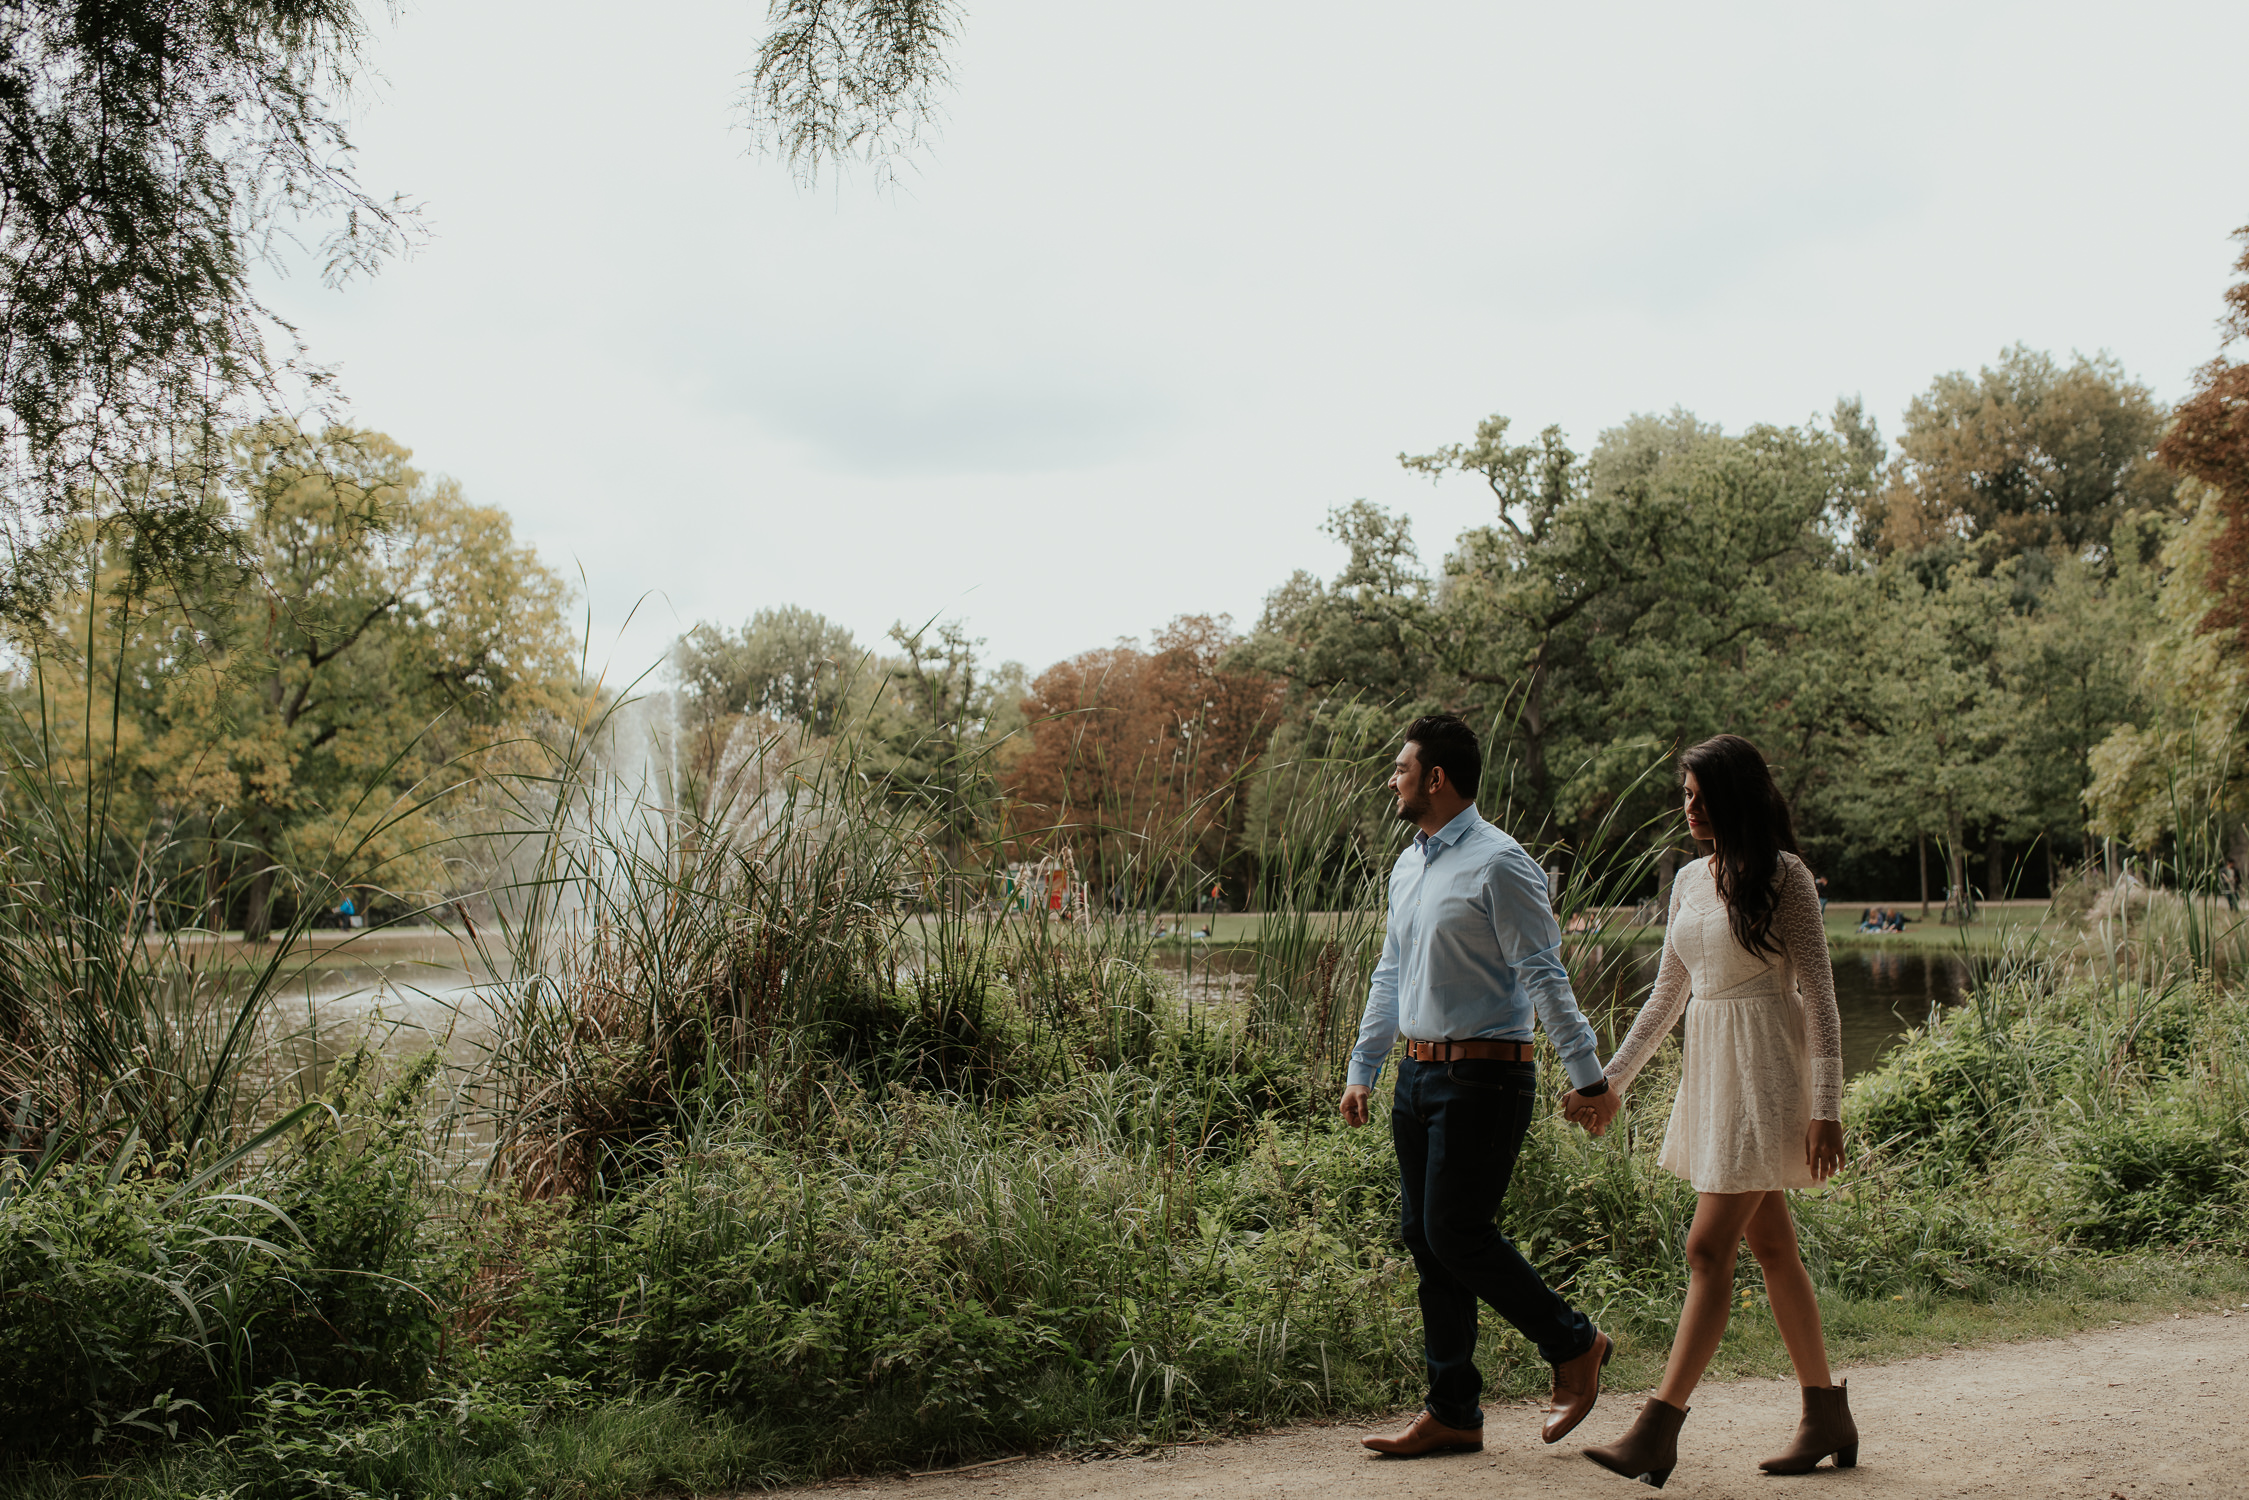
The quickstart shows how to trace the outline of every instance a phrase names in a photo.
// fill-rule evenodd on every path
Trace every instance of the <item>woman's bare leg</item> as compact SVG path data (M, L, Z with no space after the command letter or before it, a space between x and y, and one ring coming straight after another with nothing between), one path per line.
M1783 1192L1768 1192L1746 1226L1746 1239L1763 1272L1772 1310L1801 1386L1825 1389L1834 1383L1825 1349L1821 1317L1813 1286L1800 1256L1796 1231Z
M1729 1320L1734 1267L1749 1221L1769 1194L1759 1192L1735 1194L1700 1193L1685 1249L1691 1277L1681 1318L1657 1399L1683 1409L1718 1347Z

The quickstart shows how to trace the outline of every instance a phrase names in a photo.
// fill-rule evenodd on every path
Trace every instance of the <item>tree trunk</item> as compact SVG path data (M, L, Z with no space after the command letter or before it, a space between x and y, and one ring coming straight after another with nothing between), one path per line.
M270 859L261 857L262 862L250 885L244 931L244 939L247 943L258 944L267 940L271 929L271 899L275 869Z
M1955 813L1948 822L1947 861L1949 883L1948 903L1956 921L1964 925L1973 920L1974 905L1966 877L1965 833L1963 820Z
M1998 899L2004 892L2004 850L1998 833L1995 829L1987 832L1986 849L1987 878L1984 890L1984 899Z
M1926 833L1917 833L1917 855L1919 874L1920 896L1920 915L1923 920L1928 919L1930 901L1927 857L1926 852Z
M1657 921L1664 921L1667 917L1673 882L1679 862L1679 851L1674 847L1667 847L1657 854L1656 865L1658 884L1655 903Z
M1526 780L1532 799L1532 834L1542 837L1546 836L1551 806L1544 743L1545 726L1543 708L1544 665L1541 661L1533 664L1526 693L1521 723L1524 740L1523 760Z

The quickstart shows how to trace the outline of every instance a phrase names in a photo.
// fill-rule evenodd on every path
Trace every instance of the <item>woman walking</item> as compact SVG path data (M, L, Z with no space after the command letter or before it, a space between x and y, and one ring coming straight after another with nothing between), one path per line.
M1763 1272L1773 1312L1803 1391L1803 1413L1794 1444L1758 1466L1771 1474L1804 1474L1831 1454L1840 1468L1856 1464L1858 1438L1843 1386L1832 1382L1814 1289L1800 1258L1785 1190L1814 1187L1842 1165L1840 1025L1815 879L1797 854L1790 813L1759 750L1739 736L1723 735L1688 750L1680 762L1689 833L1712 852L1676 877L1658 979L1629 1034L1607 1066L1608 1094L1564 1098L1568 1115L1598 1132L1613 1118L1622 1095L1686 1006L1686 1047L1683 1071L1659 1161L1697 1189L1697 1207L1686 1245L1691 1279L1663 1381L1621 1441L1584 1450L1597 1464L1660 1488L1672 1473L1688 1402L1727 1328L1738 1249L1745 1237Z

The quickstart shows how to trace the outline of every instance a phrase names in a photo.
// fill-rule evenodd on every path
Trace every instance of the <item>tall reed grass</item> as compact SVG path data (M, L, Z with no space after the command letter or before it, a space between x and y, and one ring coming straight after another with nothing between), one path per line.
M312 1100L260 1084L240 1061L267 1014L235 991L201 1031L181 1021L162 942L116 940L91 972L67 921L4 917L49 946L16 1004L71 1047L68 979L150 965L138 1009L88 1030L87 1057L137 1059L141 1025L167 1079L142 1102L131 1065L91 1073L71 1145L37 1175L9 1166L7 1294L36 1285L54 1316L0 1323L12 1368L78 1373L0 1388L0 1407L77 1443L242 1425L204 1470L254 1496L316 1469L327 1494L376 1494L440 1459L416 1426L449 1400L480 1474L603 1413L732 1434L695 1482L713 1484L1200 1431L1410 1403L1421 1381L1413 1273L1396 1236L1394 1163L1382 1133L1344 1129L1332 1109L1383 920L1379 792L1363 755L1262 767L1252 934L1232 949L1155 940L1162 894L1205 889L1208 804L1136 833L1107 893L1066 915L996 901L988 864L849 732L828 745L747 721L708 785L668 789L634 769L615 720L558 736L540 767L500 786L509 833L476 846L489 883L466 928L491 973L485 1176L452 1172L413 1102L436 1066L351 1065ZM2202 961L2221 950L2141 915L2128 947L2049 934L2003 957L1968 1005L1931 1022L1849 1093L1855 1167L1832 1191L1799 1199L1808 1258L1834 1298L1987 1297L2124 1246L2241 1246L2249 1002ZM1692 1190L1656 1167L1676 1049L1651 1065L1615 1131L1589 1139L1542 1101L1509 1198L1508 1229L1603 1326L1657 1348L1675 1318ZM1581 850L1533 850L1572 870L1556 902L1585 989L1626 973L1635 903L1666 829L1624 827L1621 813ZM1535 1352L1493 1327L1480 1358L1503 1392L1543 1380ZM83 880L87 932L134 908ZM100 1358L69 1341L99 1328Z

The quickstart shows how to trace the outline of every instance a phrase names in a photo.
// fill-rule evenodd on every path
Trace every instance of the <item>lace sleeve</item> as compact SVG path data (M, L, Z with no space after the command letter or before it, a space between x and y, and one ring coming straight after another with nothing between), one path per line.
M1840 1021L1831 962L1814 877L1800 859L1786 858L1772 931L1780 939L1802 997L1812 1068L1812 1118L1839 1121L1842 1080Z
M1621 1096L1671 1029L1689 997L1688 971L1673 946L1683 880L1674 876L1664 942L1657 978L1631 1029L1606 1066L1605 1075Z

